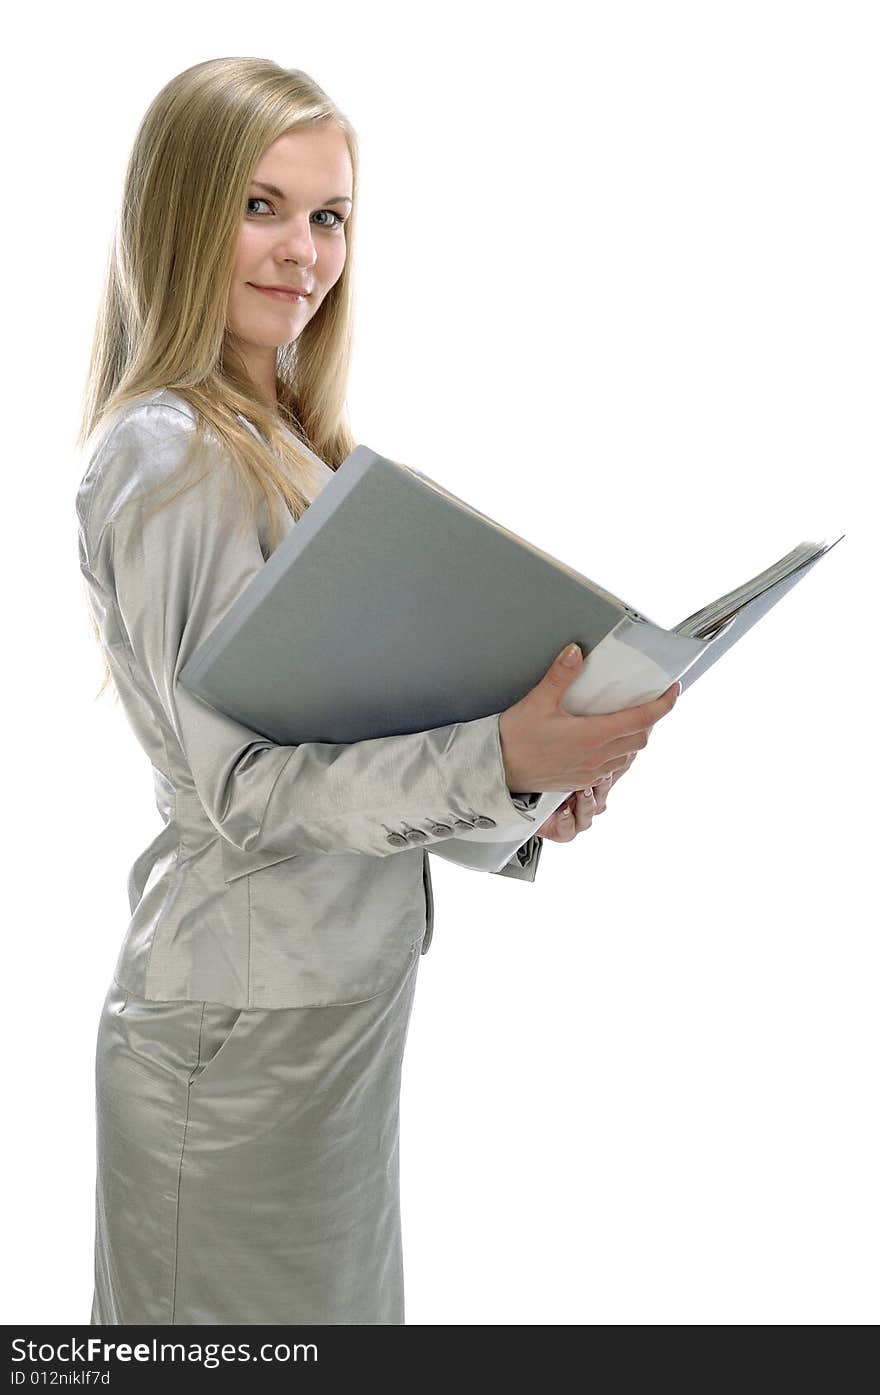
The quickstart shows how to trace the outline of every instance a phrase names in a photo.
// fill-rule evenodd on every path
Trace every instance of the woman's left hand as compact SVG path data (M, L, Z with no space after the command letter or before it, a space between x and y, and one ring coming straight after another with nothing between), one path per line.
M590 827L594 816L605 811L608 792L630 766L638 752L631 752L623 768L614 772L586 791L575 791L538 829L538 836L557 842L570 842L581 832Z

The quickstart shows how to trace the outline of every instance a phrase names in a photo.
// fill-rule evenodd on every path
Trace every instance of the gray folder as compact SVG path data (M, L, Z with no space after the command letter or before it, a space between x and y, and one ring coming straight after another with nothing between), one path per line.
M667 631L632 606L484 515L422 473L359 445L338 468L254 579L182 669L180 680L206 702L277 744L344 743L425 730L505 710L536 684L567 641L577 640L588 658L581 673L565 694L565 707L574 713L610 711L658 696L678 677L685 689L737 641L834 543L804 543L748 583ZM497 871L531 835L521 817L508 828L479 829L432 844L430 852L476 870ZM532 833L571 791L545 792L533 812Z

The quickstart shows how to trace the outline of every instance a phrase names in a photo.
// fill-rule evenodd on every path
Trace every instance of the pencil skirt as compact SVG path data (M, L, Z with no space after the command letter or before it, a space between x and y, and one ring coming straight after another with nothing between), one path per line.
M95 1262L91 1324L402 1324L405 1319L399 1181L399 1100L403 1057L420 957L417 942L410 962L393 987L361 1002L312 1007L241 1009L201 1000L147 1000L128 992L113 978L101 1011L96 1052L96 1117Z

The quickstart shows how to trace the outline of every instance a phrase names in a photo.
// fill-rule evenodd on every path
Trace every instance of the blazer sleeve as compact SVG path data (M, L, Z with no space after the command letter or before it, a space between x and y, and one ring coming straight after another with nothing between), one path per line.
M158 509L136 489L137 481L171 469L190 442L194 426L187 418L153 406L148 430L118 428L111 469L123 485L124 505L107 517L96 546L110 580L129 647L184 755L203 809L222 839L229 880L299 854L354 852L384 857L404 847L427 846L456 835L453 821L480 815L507 822L513 813L527 824L535 818L513 801L505 779L497 713L425 731L343 744L312 742L294 746L273 743L204 702L178 681L181 668L265 564L259 536L233 466L220 443L208 445L208 469L203 478Z

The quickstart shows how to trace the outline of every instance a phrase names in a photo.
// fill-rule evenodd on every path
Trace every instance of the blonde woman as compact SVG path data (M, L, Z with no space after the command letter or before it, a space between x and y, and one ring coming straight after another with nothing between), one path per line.
M96 1053L97 1133L94 1324L401 1324L404 1318L398 1163L398 1112L401 1066L419 961L432 939L433 905L427 848L478 819L506 820L515 809L528 825L540 789L585 788L531 836L502 874L533 881L544 837L567 842L588 825L670 699L602 719L569 717L557 699L578 669L553 665L544 682L508 711L430 731L347 745L277 746L205 705L177 681L181 669L356 444L345 422L358 166L356 137L346 117L308 75L259 59L229 58L197 64L165 85L141 121L130 158L94 342L79 444L88 462L76 497L82 576L110 679L151 765L162 829L130 868L130 920L101 1013Z

